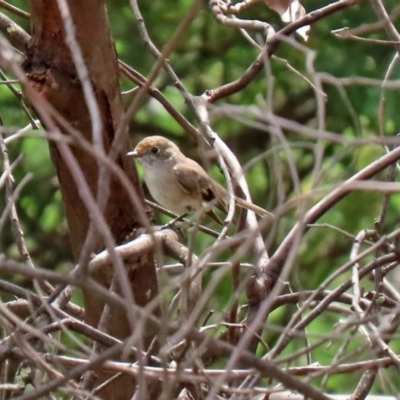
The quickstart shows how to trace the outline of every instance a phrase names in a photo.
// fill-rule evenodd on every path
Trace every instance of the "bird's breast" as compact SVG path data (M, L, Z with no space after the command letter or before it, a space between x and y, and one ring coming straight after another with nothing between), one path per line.
M181 187L177 182L175 177L171 169L158 166L157 168L149 168L144 166L144 176L146 184L152 197L162 206L175 213L180 215L199 210L202 206L202 199L192 196L181 188Z

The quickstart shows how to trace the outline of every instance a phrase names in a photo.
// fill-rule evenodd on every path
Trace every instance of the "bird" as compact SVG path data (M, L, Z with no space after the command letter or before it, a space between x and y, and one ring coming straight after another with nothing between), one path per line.
M137 159L142 163L145 182L153 198L163 207L179 215L184 215L195 212L205 208L212 213L210 206L214 206L227 213L229 197L227 190L211 178L203 168L195 161L185 156L176 144L162 136L149 136L140 141L132 151L128 152L127 156ZM263 218L274 218L273 214L254 204L235 196L236 205L254 212Z

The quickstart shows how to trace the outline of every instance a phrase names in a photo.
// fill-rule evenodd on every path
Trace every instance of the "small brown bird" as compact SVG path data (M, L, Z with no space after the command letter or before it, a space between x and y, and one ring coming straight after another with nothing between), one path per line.
M209 177L203 168L195 161L187 157L180 151L179 147L169 140L160 136L151 136L140 141L132 152L127 153L127 155L139 159L143 167L145 182L153 198L161 205L179 215L200 210L208 203L212 203L222 211L227 212L228 206L228 192L219 184ZM253 204L235 196L235 200L238 206L251 210L262 217L274 218L273 214Z

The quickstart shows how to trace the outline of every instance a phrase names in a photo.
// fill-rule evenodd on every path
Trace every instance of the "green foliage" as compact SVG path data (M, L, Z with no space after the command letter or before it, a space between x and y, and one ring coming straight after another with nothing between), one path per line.
M243 165L265 151L273 150L245 172L254 202L271 209L290 201L297 206L304 197L308 209L343 181L381 156L385 150L376 144L351 146L321 140L321 163L316 154L314 137L288 129L277 135L272 126L250 111L255 108L266 115L269 111L305 127L333 132L348 140L377 138L379 134L379 104L382 93L380 85L360 84L343 85L324 82L321 86L324 97L306 80L318 85L319 73L339 78L364 77L383 80L395 53L393 46L336 38L331 30L374 22L376 18L370 7L361 5L327 17L313 25L309 41L298 46L283 41L266 69L249 86L216 104L210 111L212 127L226 142ZM72 264L67 228L63 215L62 201L46 142L38 137L40 132L32 131L28 136L9 145L11 162L25 154L13 172L17 185L27 173L33 173L32 179L23 187L17 205L27 242L35 264L49 268L67 270ZM258 53L257 49L244 39L238 30L218 25L204 1L202 9L169 58L170 64L189 93L198 95L241 77ZM355 191L333 207L319 222L325 226L312 227L299 247L295 263L297 267L289 279L296 290L314 289L336 269L348 260L355 235L364 229L373 228L375 218L379 215L383 193L368 191ZM140 37L128 1L117 0L107 3L110 23L118 56L145 76L149 75L156 60ZM134 143L142 136L158 133L174 139L186 154L198 159L195 144L157 101L149 98L133 117L130 126ZM140 7L150 36L160 51L168 41L192 2L188 0L167 0L154 2L142 1ZM0 115L6 127L21 128L29 123L18 100L5 85L0 85ZM394 136L399 132L398 89L384 91L385 100L383 129L385 135ZM194 115L165 73L160 73L155 82L167 99L193 124L197 125ZM215 321L219 319L230 303L232 292L232 277L227 273L216 285L215 295L209 302L209 307L217 310ZM336 319L328 312L315 320L306 330L312 342L329 336ZM269 245L272 254L297 222L298 215L293 209L284 214ZM343 345L338 335L311 354L313 361L328 364ZM16 257L18 253L8 224L0 234L0 251L10 257ZM384 232L397 227L400 210L400 195L392 195ZM294 312L293 308L282 307L272 312L267 323L274 327L283 327ZM352 388L353 383L337 375L328 380L326 387L329 392L340 392ZM192 250L199 255L215 241L208 236L199 232ZM257 18L272 20L277 31L282 24L273 12L257 4ZM305 345L303 339L293 340L283 354L289 354ZM355 351L362 341L359 333L347 344L346 352ZM217 273L215 269L208 269L204 278L204 286L211 284ZM278 335L272 330L262 337L268 345L273 345ZM311 0L305 5L309 11L323 6L319 0ZM389 79L400 79L400 66L397 62ZM350 276L348 272L328 286L331 290ZM226 250L219 254L215 261L227 260L232 252ZM369 38L387 40L380 30L369 34ZM323 108L325 126L319 126L317 112ZM121 77L121 89L126 90L134 85ZM384 5L390 10L397 4L397 0L387 0ZM1 190L0 209L5 207L4 190ZM252 35L260 43L266 39L259 34ZM244 106L239 111L230 109L231 105ZM25 1L15 1L16 6L25 7ZM165 216L158 216L161 223L169 221ZM287 61L298 73L293 72L282 59ZM132 98L129 94L124 100L127 105ZM219 179L221 174L213 169L214 176ZM14 19L26 27L26 21ZM243 261L253 261L249 254ZM191 234L185 230L185 240Z

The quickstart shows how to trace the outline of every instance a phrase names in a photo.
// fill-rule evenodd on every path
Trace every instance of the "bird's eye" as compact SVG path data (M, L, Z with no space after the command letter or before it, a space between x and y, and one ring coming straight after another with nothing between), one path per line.
M154 147L151 148L151 153L156 154L159 152L159 148L154 146Z

